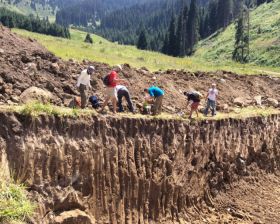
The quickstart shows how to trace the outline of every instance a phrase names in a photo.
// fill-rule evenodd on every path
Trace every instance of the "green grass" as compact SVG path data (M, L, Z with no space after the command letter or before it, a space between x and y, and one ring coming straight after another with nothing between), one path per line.
M30 115L34 117L35 117L42 114L58 116L79 117L77 116L86 115L92 115L96 114L95 110L86 109L84 110L73 108L60 107L50 104L44 104L37 102L33 102L20 106L13 107L9 107L9 109L14 110L22 114L26 115Z
M183 69L191 71L210 71L223 70L232 71L241 74L253 74L260 73L260 70L265 70L269 72L274 70L270 68L266 68L264 69L260 67L252 65L244 65L232 62L222 60L218 61L208 62L205 59L197 57L176 58L168 56L155 52L138 50L135 46L126 46L111 42L96 35L93 35L94 44L89 44L82 42L85 39L86 33L76 30L71 29L71 40L38 34L18 29L14 29L14 32L26 37L30 37L35 39L53 53L58 56L64 59L74 59L81 61L84 59L100 62L107 63L110 65L122 64L127 63L136 68L146 67L152 71L172 69Z
M34 102L19 106L0 106L0 111L5 112L16 112L21 114L28 115L34 117L41 115L45 115L65 117L93 116L98 116L98 111L91 109L73 109L65 107L61 107L50 104L43 104L38 102ZM239 108L234 108L230 113L224 113L218 112L217 116L213 117L205 117L200 113L198 119L197 119L195 113L193 117L194 118L198 120L217 120L228 118L245 118L257 116L268 116L272 114L280 114L280 110L273 108L261 108L251 106L253 107ZM147 119L172 120L172 119L185 121L188 120L188 112L186 109L186 113L182 114L175 114L163 113L159 115L155 116L138 114L126 113L119 113L116 115L108 114L109 116L113 116L123 118Z
M31 217L33 214L35 209L35 205L32 203L30 201L27 197L25 188L23 185L17 184L7 180L7 181L3 178L1 176L0 191L0 223L18 223L23 222L25 221L27 217Z
M262 5L251 12L250 17L250 64L255 65L275 67L274 72L280 72L279 65L280 67L280 37L279 33L280 27L280 1L278 0L271 3ZM213 35L207 39L199 43L198 48L194 56L203 59L201 60L212 61L231 61L232 54L234 47L234 42L235 28L233 23L227 28L216 35ZM262 71L266 71L266 68L258 69L256 70Z

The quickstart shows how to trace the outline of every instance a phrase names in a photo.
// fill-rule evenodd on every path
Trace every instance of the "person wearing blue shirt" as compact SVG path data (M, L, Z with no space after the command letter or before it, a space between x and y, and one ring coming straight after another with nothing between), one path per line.
M150 88L146 89L144 89L144 92L147 94L149 94L150 99L149 101L153 104L152 107L152 114L155 115L160 114L162 110L162 103L164 95L164 91L158 87L156 86L151 86Z

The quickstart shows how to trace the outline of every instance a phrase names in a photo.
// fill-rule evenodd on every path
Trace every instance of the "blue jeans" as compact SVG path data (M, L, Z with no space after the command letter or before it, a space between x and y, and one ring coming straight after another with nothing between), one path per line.
M206 109L205 107L204 115L206 116L208 115L208 111L210 108L212 112L212 116L215 116L216 114L216 101L215 101L208 99Z

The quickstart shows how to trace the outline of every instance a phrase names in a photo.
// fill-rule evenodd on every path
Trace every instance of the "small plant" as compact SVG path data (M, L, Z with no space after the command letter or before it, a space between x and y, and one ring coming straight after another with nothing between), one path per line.
M0 223L15 221L25 221L27 217L29 217L33 215L35 209L35 205L27 198L26 191L25 187L22 185L7 181L3 181L3 177L2 180L0 184Z

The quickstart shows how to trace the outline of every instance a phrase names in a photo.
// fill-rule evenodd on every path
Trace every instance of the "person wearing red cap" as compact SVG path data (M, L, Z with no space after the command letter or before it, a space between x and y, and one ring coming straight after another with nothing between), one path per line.
M108 83L106 86L105 96L106 95L105 101L102 107L101 112L103 112L105 108L108 104L111 99L113 106L113 113L116 113L117 107L117 95L116 88L117 84L121 83L125 83L126 85L126 81L123 79L119 79L118 77L118 73L122 71L122 68L119 64L108 76Z

